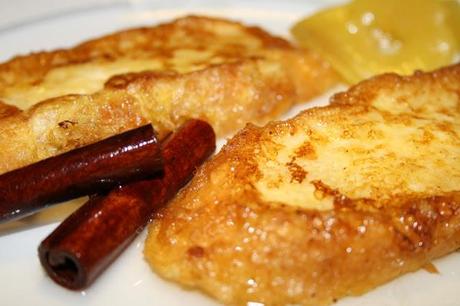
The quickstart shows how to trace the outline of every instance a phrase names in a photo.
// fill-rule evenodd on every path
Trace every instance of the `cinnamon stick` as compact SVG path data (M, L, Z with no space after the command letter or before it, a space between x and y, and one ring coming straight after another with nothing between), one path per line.
M151 177L162 168L162 159L159 145L154 130L150 124L106 139L99 142L58 155L10 172L0 175L0 222L11 220L28 215L52 204L64 201L73 198L98 192L105 192L116 186L132 181Z
M181 128L162 143L162 153L164 160L164 175L154 179L132 183L113 190L105 196L91 199L62 223L58 228L43 241L39 247L39 258L46 271L55 282L69 289L83 289L93 282L102 271L110 264L147 224L156 209L166 204L189 180L197 167L209 157L215 149L215 135L211 126L204 121L192 120L184 124Z

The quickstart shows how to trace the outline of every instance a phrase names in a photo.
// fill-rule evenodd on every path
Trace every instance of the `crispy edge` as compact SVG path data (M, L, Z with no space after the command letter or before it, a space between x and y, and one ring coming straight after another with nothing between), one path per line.
M0 119L2 119L2 118L18 114L22 111L20 109L16 107L3 102L3 101L0 100Z
M377 95L383 92L396 92L402 88L411 89L411 94L416 95L425 90L427 86L438 86L447 91L452 91L460 97L460 62L455 64L440 68L430 72L417 71L412 75L406 76L402 76L395 73L388 73L379 75L363 81L351 87L346 91L335 94L330 100L330 104L371 105Z
M335 199L335 209L330 211L304 210L262 202L251 183L251 178L258 173L253 154L259 146L253 145L271 133L279 133L280 125L272 125L263 137L260 128L248 127L229 142L222 152L200 169L190 185L166 208L159 212L150 228L144 252L152 268L164 278L176 281L189 288L200 288L210 295L227 304L244 305L250 300L272 305L299 303L306 305L326 305L345 295L359 295L404 273L416 270L431 260L454 250L460 245L460 193L456 192L425 198L394 198L391 206L375 207L363 200L356 201L348 199L335 191L328 191Z
M258 39L262 43L261 48L267 48L292 49L292 47L286 40L272 35L258 27L246 26L237 22L217 18L198 16L186 16L170 22L150 27L142 27L120 31L85 42L69 49L59 49L54 51L34 53L22 56L17 56L0 65L0 88L19 82L37 83L45 76L47 72L54 68L72 64L83 63L96 60L112 60L140 50L151 52L160 50L160 53L168 54L172 51L166 47L161 47L162 43L166 42L169 35L179 29L195 32L203 31L203 25L222 24L235 26L244 33L248 33Z
M170 205L159 213L150 228L144 251L152 269L167 279L176 281L189 288L198 288L227 304L245 305L248 300L274 305L289 303L300 303L306 305L326 305L345 295L359 295L402 274L416 270L432 260L455 250L460 246L460 191L426 197L396 197L391 199L389 205L374 205L366 199L356 200L348 199L336 191L323 188L322 192L329 193L334 197L334 210L324 212L298 209L285 206L273 206L260 200L250 178L257 177L257 165L255 161L259 143L270 139L271 135L288 130L302 116L317 116L321 114L321 108L307 110L288 122L273 122L262 128L248 126L229 142L219 154L201 168L188 187L182 191ZM340 111L351 113L365 111L371 100L379 91L394 88L401 80L410 85L411 77L384 75L375 78L334 97L333 105L327 108L328 112ZM432 73L416 73L413 77L416 83L427 82L458 93L458 65Z
M198 118L209 121L220 136L224 135L241 127L248 121L263 123L285 111L302 97L313 95L322 91L329 83L315 82L313 75L306 73L302 80L312 88L299 94L294 81L290 78L286 64L277 60L279 53L273 60L252 58L228 64L214 65L201 70L183 74L169 71L132 73L113 77L106 84L103 90L91 95L68 95L43 101L17 116L14 126L23 125L31 139L26 139L16 133L14 137L0 134L0 148L9 147L13 141L18 145L23 144L22 150L35 150L37 154L14 154L6 150L2 156L2 160L9 160L0 169L1 173L36 161L104 138L151 121L162 136L190 118ZM302 56L300 51L292 51L287 60L293 61ZM13 121L0 121L0 129L9 129L8 124Z

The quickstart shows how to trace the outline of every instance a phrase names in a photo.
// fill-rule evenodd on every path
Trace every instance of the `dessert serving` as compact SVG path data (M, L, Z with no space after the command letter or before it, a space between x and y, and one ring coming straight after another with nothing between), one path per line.
M198 288L227 305L245 305L250 302L272 305L327 305L344 296L361 294L400 275L420 268L434 259L460 248L460 63L452 66L428 73L418 72L411 76L386 74L374 77L332 97L330 106L309 109L289 120L272 122L263 127L249 125L228 142L221 151L201 168L188 186L165 208L158 212L151 225L145 247L145 256L155 272L188 288Z
M161 137L190 118L198 118L208 121L220 137L242 127L249 121L263 123L280 115L296 103L304 101L322 92L337 82L335 74L328 64L311 52L295 48L285 40L271 35L257 27L247 27L235 22L214 18L191 16L178 19L173 22L153 27L127 30L84 43L71 49L39 53L18 57L0 65L0 100L19 107L25 110L0 121L0 172L4 172L102 139L149 122L153 124Z
M112 30L146 21L152 25L122 30L66 48L15 56L0 65L0 223L13 228L0 233L0 271L9 281L1 292L5 304L92 304L181 305L328 305L338 301L342 305L386 305L382 293L390 287L391 302L430 305L441 296L457 301L456 288L458 256L452 253L450 269L431 261L460 248L460 50L459 29L460 3L449 0L390 1L354 0L335 6L317 3L276 3L268 10L254 10L251 4L236 1L221 11L177 8L176 13L153 4L154 10L117 8L121 15L110 21ZM50 205L82 196L83 205L57 217L63 223L30 229ZM422 268L432 271L437 283L426 281L424 271L389 281ZM293 41L273 35L247 22L284 34L292 33ZM324 96L311 100L337 84L343 92ZM0 40L21 28L0 28ZM65 25L72 24L73 13L57 18ZM224 13L236 20L196 15ZM79 23L81 37L89 38L86 27ZM424 281L434 292L418 289ZM92 17L82 12L89 26ZM113 16L101 9L100 16ZM406 279L409 289L399 286Z
M107 267L147 224L155 210L167 203L190 178L197 167L215 150L215 129L221 136L242 126L248 121L263 122L276 117L297 103L320 93L338 81L334 71L320 57L306 50L297 49L281 38L275 37L256 27L247 27L235 22L216 18L189 16L158 26L123 31L81 44L73 48L20 56L0 65L0 96L1 100L0 141L0 181L4 189L0 193L0 221L9 221L45 208L54 202L90 194L90 200L63 222L39 247L40 260L47 273L59 284L71 289L85 289ZM155 132L148 125L104 140L100 140L146 123L154 123ZM208 122L188 118L203 118Z

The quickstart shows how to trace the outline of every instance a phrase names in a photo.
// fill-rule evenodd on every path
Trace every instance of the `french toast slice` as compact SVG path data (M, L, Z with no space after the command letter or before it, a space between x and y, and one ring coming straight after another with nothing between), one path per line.
M290 120L272 122L263 127L249 125L226 144L221 151L201 168L188 186L154 218L146 240L144 254L152 269L161 276L189 288L199 289L227 305L246 305L249 301L269 305L327 305L344 296L361 294L404 273L416 270L432 260L460 248L460 64L427 73L418 72L411 76L388 74L375 77L334 96L331 105L306 110Z
M148 28L139 28L120 32L87 42L70 49L20 56L0 65L0 100L25 110L13 118L0 121L0 173L101 139L151 121L161 136L190 118L201 118L211 123L219 136L223 136L242 127L248 122L265 122L276 117L298 102L303 102L320 93L337 82L336 75L327 63L311 52L295 48L285 40L271 35L257 27L248 27L232 21L208 17L188 16L168 23Z

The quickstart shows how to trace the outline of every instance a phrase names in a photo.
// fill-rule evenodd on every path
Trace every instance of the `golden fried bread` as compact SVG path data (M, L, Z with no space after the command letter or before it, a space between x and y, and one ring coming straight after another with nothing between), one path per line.
M418 72L411 76L403 77L393 74L377 76L333 97L331 105L307 110L286 121L272 122L263 127L249 125L228 142L221 151L201 168L188 186L165 208L159 212L150 227L144 250L145 257L155 272L186 287L202 290L225 304L244 305L249 301L272 305L327 305L344 296L361 294L404 273L418 269L433 259L453 251L460 246L460 93L460 64L429 73Z
M35 161L100 139L150 121L161 134L176 127L190 117L205 119L211 123L219 135L224 135L245 125L249 121L264 122L277 116L297 102L302 102L320 93L337 81L336 76L327 63L308 51L296 49L283 39L271 35L256 27L248 27L227 20L190 16L159 26L123 31L84 43L71 49L39 53L17 57L6 63L0 65L0 100L24 109L23 113L8 121L0 121L0 173ZM11 154L8 148L13 142L15 147L25 150L24 154ZM22 131L15 133L12 129L13 125Z

